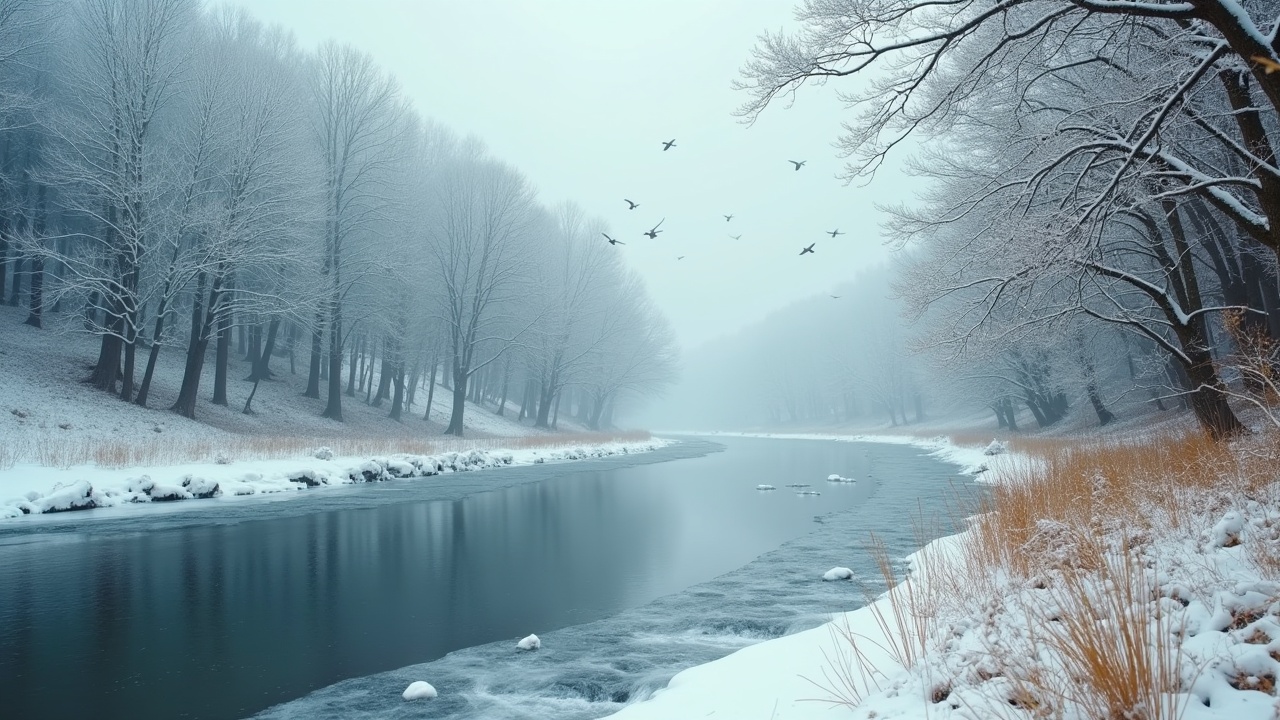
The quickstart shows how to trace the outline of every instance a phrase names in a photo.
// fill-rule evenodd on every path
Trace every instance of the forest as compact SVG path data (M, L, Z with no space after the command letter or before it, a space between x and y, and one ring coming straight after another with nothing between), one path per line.
M438 383L453 396L447 434L462 435L466 400L489 402L543 428L554 425L562 411L593 429L609 426L616 404L660 389L673 378L678 360L673 336L639 278L600 237L605 224L572 202L541 203L531 180L487 150L482 140L445 128L405 99L395 79L363 51L331 41L303 51L286 29L258 23L247 11L183 0L0 0L0 302L21 307L24 322L44 332L90 334L99 350L86 381L96 389L144 407L157 404L151 390L158 362L184 364L173 412L198 419L202 402L227 405L232 354L249 362L252 389L242 409L250 414L256 383L284 371L307 374L306 394L324 417L342 422L344 402L368 401L398 420L419 391L432 395ZM210 364L213 388L200 386Z
M1075 412L1079 424L1107 425L1118 403L1142 413L1188 407L1202 428L1219 437L1242 431L1241 411L1275 425L1280 361L1280 163L1276 155L1280 94L1277 32L1253 21L1278 15L1276 3L1015 0L989 3L807 1L796 10L798 29L764 34L736 85L747 97L739 112L748 121L826 85L852 108L837 144L851 185L872 180L887 161L899 159L919 181L919 192L888 208L887 242L900 250L891 266L861 275L858 283L780 312L743 332L734 345L741 354L761 358L740 380L766 389L748 409L760 423L917 422L930 408L986 407L1002 429L1049 428ZM693 375L710 362L706 353L690 362Z

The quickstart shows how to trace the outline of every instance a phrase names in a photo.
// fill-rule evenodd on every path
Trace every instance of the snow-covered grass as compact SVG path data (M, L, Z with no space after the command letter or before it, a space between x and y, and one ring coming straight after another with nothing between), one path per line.
M300 349L295 374L291 373L287 356L272 358L273 379L260 383L249 415L240 412L254 384L245 381L250 365L233 352L229 373L228 406L209 403L213 385L213 362L206 363L195 422L167 410L176 398L183 374L183 354L181 348L162 348L146 409L83 384L97 355L93 337L50 329L38 330L22 324L25 314L14 308L0 306L0 397L0 470L23 461L59 467L93 462L106 465L154 464L213 459L219 455L272 458L293 452L301 445L351 446L351 455L396 452L431 453L443 448L440 435L451 411L451 392L438 385L433 398L430 422L423 419L428 390L419 387L413 404L399 422L389 419L389 400L377 407L365 402L365 391L343 399L344 421L340 423L320 417L326 400L303 397L306 380L306 349ZM532 427L532 421L515 422L518 411L508 403L505 416L498 416L493 405L466 404L466 433L474 438L542 436L558 434ZM574 433L586 430L562 413L559 419L560 431Z
M695 718L708 716L804 719L824 717L1010 719L1259 720L1280 715L1276 686L1280 671L1280 440L1274 435L1255 436L1224 445L1190 432L1149 432L1116 439L1011 442L1006 453L984 455L989 436L965 449L937 440L934 453L975 469L986 463L990 491L966 532L934 541L912 556L910 577L895 578L889 557L879 556L889 591L857 611L839 614L826 627L757 645L675 677L667 690L614 716L628 720Z
M309 455L300 455L294 445L278 446L282 456L265 460L260 452L248 459L232 460L221 457L146 466L94 464L59 466L19 463L0 471L0 519L13 519L28 515L169 501L228 499L240 496L271 494L365 482L432 477L440 474L506 466L570 461L649 451L666 445L668 441L650 438L647 433L630 433L623 436L553 436L517 439L492 439L468 442L471 446L451 449L428 445L417 446L421 452L374 452L396 446L396 440L383 445L354 442L334 448L311 446Z

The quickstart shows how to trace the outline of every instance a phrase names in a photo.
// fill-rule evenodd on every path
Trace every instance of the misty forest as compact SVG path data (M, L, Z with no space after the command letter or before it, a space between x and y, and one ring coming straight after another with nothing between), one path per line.
M1280 703L1280 3L1247 0L667 0L627 7L576 0L421 1L0 0L0 704L13 718L195 718L762 719L1269 720Z

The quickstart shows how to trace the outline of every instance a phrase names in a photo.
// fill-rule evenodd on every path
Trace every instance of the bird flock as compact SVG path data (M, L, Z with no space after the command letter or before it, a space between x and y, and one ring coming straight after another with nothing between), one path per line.
M657 239L658 235L665 231L660 229L665 219L665 217L654 226L640 234L651 239ZM661 141L662 151L666 152L677 146L676 139L672 138L671 140ZM816 241L802 248L798 255L815 254ZM788 160L794 167L794 171L800 171L806 164L808 160ZM627 244L605 233L601 233L610 245L625 245ZM627 198L622 199L628 206L627 210L635 210L640 207L640 203ZM825 233L833 239L845 234L836 228ZM734 214L722 214L727 224L735 218ZM736 241L741 239L742 234L728 236ZM682 260L688 256L680 255L675 260ZM832 298L839 298L833 294Z

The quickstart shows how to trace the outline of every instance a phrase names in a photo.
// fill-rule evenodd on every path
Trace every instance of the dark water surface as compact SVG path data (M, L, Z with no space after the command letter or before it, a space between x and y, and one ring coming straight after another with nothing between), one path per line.
M955 471L909 447L836 442L726 438L714 444L694 439L647 455L479 472L324 491L281 503L220 503L189 512L146 512L103 519L86 515L0 525L0 716L22 718L240 718L271 708L268 717L599 717L663 685L673 672L753 642L819 623L823 613L860 604L854 584L817 582L820 573L837 563L871 574L860 545L874 529L899 553L912 549L911 519L920 504L937 505L947 494ZM410 679L429 679L443 694L433 703L405 703L398 695ZM538 654L515 653L514 640L535 631L546 645ZM788 483L810 483L821 496L798 497ZM830 472L861 479L856 486L826 483ZM756 491L759 482L778 486L774 492Z

